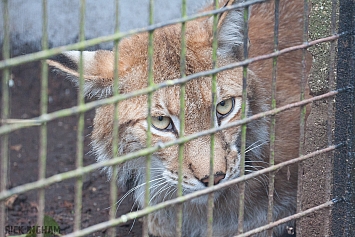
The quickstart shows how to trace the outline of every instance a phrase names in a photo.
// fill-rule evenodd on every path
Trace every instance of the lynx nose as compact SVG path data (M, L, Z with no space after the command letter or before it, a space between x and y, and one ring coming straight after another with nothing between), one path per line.
M219 174L215 174L214 177L214 185L218 184L221 180L225 178L225 174L223 173L217 173ZM207 188L208 186L209 180L209 176L206 177L200 180Z

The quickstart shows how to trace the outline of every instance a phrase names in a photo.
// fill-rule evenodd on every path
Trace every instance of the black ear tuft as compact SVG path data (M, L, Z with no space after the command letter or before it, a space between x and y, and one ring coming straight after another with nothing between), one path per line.
M59 63L65 67L69 69L74 71L78 71L78 64L69 57L64 54L60 54L49 58L49 60L51 60Z

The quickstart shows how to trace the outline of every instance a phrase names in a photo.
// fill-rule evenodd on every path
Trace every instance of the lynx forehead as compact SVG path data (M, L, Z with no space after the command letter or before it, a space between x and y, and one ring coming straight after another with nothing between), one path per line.
M151 110L152 144L173 141L183 134L187 135L240 120L241 116L243 85L242 81L243 73L241 67L217 73L217 105L212 104L211 77L200 77L186 83L185 107L180 108L180 85L160 89L154 93ZM84 89L86 96L100 99L111 96L113 92L114 67L117 66L119 71L119 93L128 93L147 87L148 67L148 33L143 33L121 40L119 47L119 62L116 66L113 51L83 51L85 84ZM145 148L148 124L147 95L142 95L118 102L119 117L118 154L112 154L114 106L108 105L98 108L95 116L92 137L92 149L100 162ZM241 171L241 128L237 127L222 130L215 134L213 178L215 185L239 177L242 171L247 174L268 166L269 158L269 118L263 118L247 124L245 160L245 169ZM178 145L156 151L152 156L151 180L145 181L146 166L145 157L140 157L126 162L117 166L117 174L113 175L112 167L105 167L109 177L115 177L119 186L127 187L139 205L143 207L145 186L149 184L152 205L175 197L177 192L178 168ZM181 47L181 25L172 25L154 31L153 75L155 84L180 77ZM212 69L212 19L208 17L187 22L186 39L186 74L188 75ZM183 194L207 188L210 171L210 136L203 136L188 142L184 145L183 174ZM243 40L245 33L243 29L243 9L237 8L219 15L218 30L218 66L223 66L239 61L243 58ZM251 9L249 23L249 53L251 57L272 52L274 47L274 1L254 5ZM253 63L248 67L246 112L248 116L269 110L270 105L272 65L271 59ZM213 236L234 236L238 233L239 187L235 186L217 191L214 196L215 203L213 229ZM302 52L297 51L279 56L277 75L277 106L299 100L299 80L302 70ZM299 140L298 108L276 116L275 162L277 163L297 157ZM267 184L268 180L264 176L246 182L244 232L267 223L268 195ZM279 48L284 48L303 42L303 0L290 1L280 0ZM291 215L296 211L297 167L292 166L287 170L281 170L276 174L273 215L275 220ZM207 220L202 217L207 216L207 197L199 197L183 204L183 236L206 236ZM176 207L172 206L149 215L149 233L155 236L167 237L175 236ZM78 64L80 56L79 52L71 51L63 53L48 61L48 64L62 72L75 83L78 83ZM286 232L286 226L293 226L295 222L291 221L274 228L274 236L283 236ZM181 108L185 113L185 130L180 132L180 114ZM244 1L220 0L220 6L230 6ZM262 232L254 236L265 237L266 233ZM212 107L216 117L212 119ZM212 10L212 5L204 10ZM312 60L307 54L307 62Z

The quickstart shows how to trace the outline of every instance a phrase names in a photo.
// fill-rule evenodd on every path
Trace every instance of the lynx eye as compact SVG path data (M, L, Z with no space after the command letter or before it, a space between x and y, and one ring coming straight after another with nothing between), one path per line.
M216 111L217 111L217 115L222 116L226 116L233 110L234 106L234 98L229 98L231 99L224 100L217 104Z
M152 117L152 124L156 129L160 130L164 130L169 129L169 128L171 125L171 121L170 117L164 116L159 116L155 117Z

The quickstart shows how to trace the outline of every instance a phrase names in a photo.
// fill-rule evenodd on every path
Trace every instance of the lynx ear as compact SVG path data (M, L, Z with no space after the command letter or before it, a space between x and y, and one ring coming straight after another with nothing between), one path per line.
M104 98L112 95L113 80L114 62L114 54L110 51L100 50L98 51L83 51L83 75L85 80L84 89L85 96L91 97ZM47 63L52 67L66 74L67 77L77 85L79 84L79 79L80 75L79 71L80 51L67 51L52 58L47 60Z
M238 8L228 11L224 12L219 16L218 27L218 52L219 56L226 57L233 57L239 59L243 59L243 49L244 27L244 17L243 19L244 8ZM243 0L224 0L220 2L220 6L226 7L243 2Z

